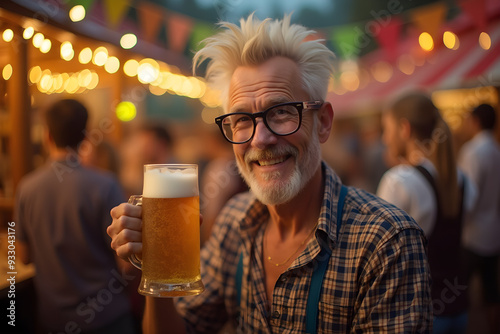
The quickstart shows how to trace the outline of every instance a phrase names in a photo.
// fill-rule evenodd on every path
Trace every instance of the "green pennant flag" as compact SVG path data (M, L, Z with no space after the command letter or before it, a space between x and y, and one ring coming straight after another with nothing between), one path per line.
M89 12L95 0L67 0L66 3L67 8L71 9L73 7L77 5L82 5L87 13Z
M360 52L362 48L367 46L370 40L369 39L361 28L356 24L348 25L336 27L333 27L330 34L332 43L336 51L339 56L345 59L355 58Z
M203 46L199 44L206 38L212 36L215 32L214 26L210 24L198 22L196 22L193 28L191 33L190 46L190 50L194 52L198 51L198 50Z

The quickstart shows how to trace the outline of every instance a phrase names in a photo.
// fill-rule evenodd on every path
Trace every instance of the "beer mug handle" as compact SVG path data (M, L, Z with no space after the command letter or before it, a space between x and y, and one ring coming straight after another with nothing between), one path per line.
M129 258L130 263L140 270L142 270L142 260L139 258L138 258L136 254L132 254ZM142 195L133 195L129 197L128 203L133 205L142 206Z

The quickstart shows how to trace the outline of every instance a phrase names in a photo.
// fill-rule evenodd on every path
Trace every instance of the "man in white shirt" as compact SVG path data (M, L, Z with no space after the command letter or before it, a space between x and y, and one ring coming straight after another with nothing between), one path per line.
M467 120L468 129L473 138L462 147L459 157L459 164L462 169L476 185L478 190L478 200L474 211L464 223L462 237L462 242L468 254L470 275L478 272L481 278L483 294L483 301L486 305L490 326L491 333L500 333L500 295L498 283L498 262L500 256L500 148L493 135L496 118L496 113L492 106L483 104L474 109Z

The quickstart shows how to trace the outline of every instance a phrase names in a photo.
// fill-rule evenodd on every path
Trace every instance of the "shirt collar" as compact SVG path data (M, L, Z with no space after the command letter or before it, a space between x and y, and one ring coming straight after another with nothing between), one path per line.
M330 249L334 249L337 243L337 219L337 205L342 183L340 179L332 169L324 162L322 162L322 168L324 180L324 189L323 200L319 216L318 230L320 230L324 232L323 236L319 233L320 238L318 241L323 244L329 245Z

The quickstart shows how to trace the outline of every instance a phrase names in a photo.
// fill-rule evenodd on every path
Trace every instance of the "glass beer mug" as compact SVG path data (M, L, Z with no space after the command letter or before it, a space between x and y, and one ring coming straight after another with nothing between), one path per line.
M142 270L142 277L138 290L140 294L158 297L174 297L200 294L204 289L200 274L200 220L198 178L198 167L194 164L144 165L144 173L143 194L130 196L129 203L142 206L142 260L134 255L130 257L130 261L133 265Z

